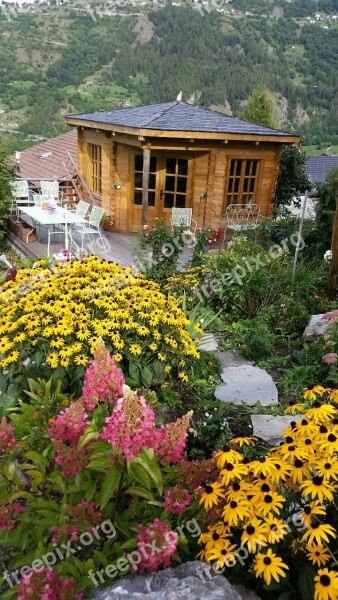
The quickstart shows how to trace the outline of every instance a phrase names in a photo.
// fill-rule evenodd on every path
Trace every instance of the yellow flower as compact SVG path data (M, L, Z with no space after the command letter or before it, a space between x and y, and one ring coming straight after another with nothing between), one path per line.
M263 577L267 585L270 585L272 579L278 582L280 581L280 577L284 577L287 575L284 571L288 570L288 566L283 563L282 559L272 552L273 551L269 548L266 553L258 553L254 559L253 568L255 574L257 578Z
M318 570L317 576L314 577L315 587L314 600L337 600L338 596L338 573L335 571L330 571L326 568Z
M204 491L200 499L199 503L204 505L207 510L213 506L218 504L220 498L224 498L224 493L222 487L217 481L213 483L206 483L204 486Z
M74 360L75 364L79 366L85 366L88 362L88 357L82 354L78 355L74 358Z
M117 362L121 362L123 359L122 355L119 353L117 353L113 355L115 361Z
M330 559L330 555L327 551L326 548L321 545L306 545L307 554L307 558L311 561L313 565L322 566L326 564Z
M183 380L181 381L188 382L189 379L186 373L182 372L179 372L178 375L179 378Z
M59 362L57 353L51 353L48 357L47 355L46 362L52 367L50 368L55 368L58 366Z
M129 348L130 353L134 355L140 355L142 353L142 349L140 345L138 344L131 344Z
M159 352L157 355L159 360L163 362L167 361L166 360L166 356L163 353Z

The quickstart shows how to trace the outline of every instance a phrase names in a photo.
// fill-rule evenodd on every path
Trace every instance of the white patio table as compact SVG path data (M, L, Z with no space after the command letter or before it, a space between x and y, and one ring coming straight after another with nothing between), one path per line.
M65 246L68 250L68 226L69 228L69 236L70 240L76 247L78 252L79 248L78 246L72 237L72 225L83 223L85 219L71 212L64 208L57 207L53 213L51 213L47 210L45 210L40 207L35 206L33 207L24 207L20 208L20 212L30 217L33 222L33 227L35 223L47 228L48 236L47 254L49 257L50 247L50 235L54 233L62 233L62 231L53 232L49 229L58 225L65 225Z

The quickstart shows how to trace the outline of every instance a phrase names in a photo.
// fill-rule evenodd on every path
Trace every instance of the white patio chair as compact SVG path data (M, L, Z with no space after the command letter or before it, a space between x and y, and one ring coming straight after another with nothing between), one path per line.
M41 194L47 196L49 200L54 199L59 204L62 199L62 193L60 199L59 185L59 181L45 181L41 180L40 182Z
M85 217L90 205L90 204L80 199L77 205L75 210L71 209L68 211L71 212L78 216L85 218L83 217Z
M88 221L86 220L81 224L75 224L72 228L72 232L74 231L78 232L81 236L81 250L83 253L84 245L84 237L89 234L92 238L94 235L98 235L102 244L103 250L106 246L103 238L101 233L100 226L101 219L105 211L104 209L93 205Z
M171 224L172 228L175 227L184 227L184 232L194 235L196 231L197 227L197 223L192 217L192 208L177 208L173 207L171 211Z
M29 195L29 188L27 180L17 180L11 184L12 196L11 212L16 212L16 216L19 217L19 207L23 205L27 205L32 204Z
M260 205L253 203L241 204L229 204L226 208L226 226L224 230L223 243L224 244L226 240L227 230L231 229L235 232L240 232L244 228L249 227L257 227L260 218L265 218L260 213Z

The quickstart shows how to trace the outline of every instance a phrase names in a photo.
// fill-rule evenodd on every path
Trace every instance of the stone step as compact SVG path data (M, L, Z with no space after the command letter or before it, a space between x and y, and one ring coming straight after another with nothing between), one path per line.
M278 390L271 377L266 371L258 367L248 364L243 364L238 366L232 366L224 368L221 373L221 378L225 384L216 388L215 393L216 399L226 402L238 405L243 404L253 406L259 401L263 406L278 405Z

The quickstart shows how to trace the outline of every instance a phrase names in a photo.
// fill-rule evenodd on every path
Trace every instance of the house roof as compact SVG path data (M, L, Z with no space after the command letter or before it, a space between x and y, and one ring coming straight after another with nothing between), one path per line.
M77 130L72 130L67 133L38 144L21 152L19 162L19 170L18 174L21 178L35 183L40 180L55 180L62 181L69 173L69 168L66 167L67 159L67 151L68 151L76 165L78 153L77 146Z
M311 182L323 182L331 169L338 166L338 156L310 156L305 165L305 170Z
M86 113L66 116L66 121L70 124L76 124L76 121L85 121L147 130L161 130L182 132L189 131L227 134L256 135L282 137L296 137L294 134L231 117L217 111L181 102L177 101L166 103L148 105L90 113Z

